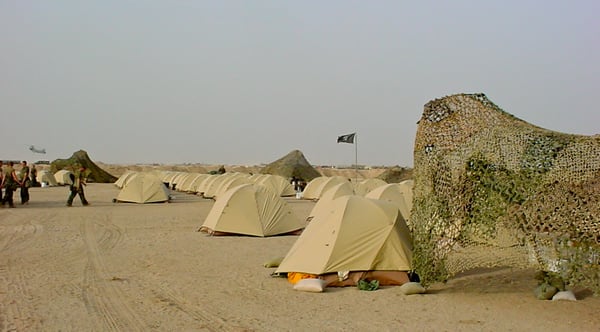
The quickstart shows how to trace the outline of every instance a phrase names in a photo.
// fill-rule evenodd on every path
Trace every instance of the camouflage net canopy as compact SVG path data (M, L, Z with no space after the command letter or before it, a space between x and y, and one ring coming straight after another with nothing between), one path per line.
M476 268L505 267L527 268L532 267L558 275L569 285L588 287L598 295L600 288L600 136L587 136L559 133L534 126L505 112L481 94L460 94L434 100L426 104L418 126L414 149L414 197L411 221L414 244L413 259L415 267L425 285L438 281L444 281L458 273Z
M72 171L77 174L79 167L84 166L87 170L87 177L89 182L106 183L114 183L117 179L116 177L110 174L101 168L92 161L87 152L83 150L80 150L73 153L73 155L68 159L57 159L52 162L50 168L51 172L55 173L60 170L65 169Z

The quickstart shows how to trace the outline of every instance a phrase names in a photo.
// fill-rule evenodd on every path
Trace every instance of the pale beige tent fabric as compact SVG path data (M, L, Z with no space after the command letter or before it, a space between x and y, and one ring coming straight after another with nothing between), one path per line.
M141 203L139 204L150 203L165 202L169 200L169 192L162 180L153 174L147 173L137 173L126 183L119 193L116 199L117 201L122 202Z
M412 195L406 193L406 187L401 186L395 182L391 184L387 184L374 189L364 196L368 198L379 199L384 200L392 203L398 207L404 219L410 225L410 216L412 204Z
M324 193L323 193L318 201L313 207L306 220L311 220L322 210L326 210L332 211L334 208L333 203L332 205L333 200L341 196L354 195L353 186L347 181L337 184L330 188Z
M169 183L169 186L172 180L178 173L179 172L171 171L163 171L161 172L162 176L158 177L165 183Z
M162 182L166 183L170 186L172 185L173 181L181 172L177 171L167 171L165 174L164 178L162 178Z
M317 191L321 184L325 182L328 178L329 177L323 176L315 178L314 179L308 182L302 193L302 197L306 199L312 199L312 197L317 197Z
M178 191L178 185L185 180L185 178L189 176L191 174L187 172L180 171L175 175L169 183L172 190L173 188Z
M204 198L213 198L217 195L218 190L222 183L232 178L232 177L231 173L224 173L226 174L215 175L215 179L209 182L211 183L207 183L207 187L203 193Z
M211 234L237 234L263 237L290 233L304 228L305 224L293 212L286 202L264 186L251 184L243 184L227 191L218 197L199 230Z
M315 216L291 248L276 271L280 273L287 272L300 272L318 275L344 271L410 271L412 267L412 242L408 228L396 206L388 202L353 195L336 198L333 202L334 211L324 211Z
M217 187L216 189L214 197L217 197L221 195L225 192L232 188L236 187L243 184L250 184L253 182L248 178L250 177L238 176L230 176Z
M296 193L293 187L289 181L285 177L278 175L264 174L260 176L253 178L256 184L263 185L272 190L279 196L285 197L294 196Z
M409 209L412 209L413 201L413 195L414 181L412 180L405 180L397 184L400 186L402 192L405 194L407 203L409 203Z
M316 178L309 182L303 192L302 197L306 199L318 200L325 191L330 188L337 184L346 182L349 183L348 179L340 176L334 176L332 177L322 177Z
M200 184L201 183L207 178L211 176L212 175L208 174L203 173L201 174L200 174L190 183L188 192L192 193L196 193L198 192L198 188Z
M181 177L176 187L176 190L183 192L188 192L192 191L192 187L191 189L192 184L196 178L202 175L202 174L195 172L190 172L185 176Z
M136 174L139 172L128 170L115 181L114 184L119 188L123 188L123 187L127 182L129 180Z
M73 183L69 175L74 173L68 170L58 170L54 175L56 182L60 185L70 185Z
M248 180L250 175L242 173L236 172L234 173L227 173L216 176L215 180L210 183L202 195L206 198L213 198L217 196L221 191L222 193L221 187L227 182L231 181L235 178L243 178ZM248 183L252 181L247 181Z
M46 170L41 170L37 172L36 178L37 182L42 183L42 182L47 183L48 186L57 186L58 184L54 175L50 171Z
M363 180L359 182L355 185L355 193L358 195L364 196L371 191L376 188L388 184L385 181L377 178L369 178Z
M196 189L197 194L198 194L203 196L204 194L212 184L215 181L217 181L217 179L221 178L221 175L213 174L209 174L209 176L199 183Z

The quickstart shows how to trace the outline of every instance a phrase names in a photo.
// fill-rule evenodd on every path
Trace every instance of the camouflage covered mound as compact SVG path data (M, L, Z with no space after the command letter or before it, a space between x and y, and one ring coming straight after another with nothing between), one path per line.
M106 183L113 183L118 179L102 169L91 160L86 151L82 150L79 150L72 155L69 159L57 159L53 161L50 166L51 173L55 173L60 170L67 169L76 172L81 165L87 168L89 182Z
M386 170L381 174L377 178L382 180L388 183L399 183L406 180L413 178L413 170L409 168L401 167L393 167Z
M306 159L301 151L297 150L293 150L285 156L265 166L261 171L262 174L268 174L279 175L288 178L296 177L308 182L317 177L322 176Z
M414 245L413 257L416 269L425 284L445 280L459 272L480 267L508 266L519 267L534 267L557 274L569 284L587 287L600 294L600 197L598 179L600 172L600 137L564 134L536 127L505 112L481 94L459 94L431 101L425 105L418 127L414 150L414 197L411 217Z

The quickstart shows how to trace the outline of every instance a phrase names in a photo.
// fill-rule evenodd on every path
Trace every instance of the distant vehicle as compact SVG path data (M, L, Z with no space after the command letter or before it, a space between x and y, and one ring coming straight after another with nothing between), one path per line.
M45 154L46 153L46 149L44 148L40 149L35 147L34 145L30 145L29 148L29 150L35 153Z

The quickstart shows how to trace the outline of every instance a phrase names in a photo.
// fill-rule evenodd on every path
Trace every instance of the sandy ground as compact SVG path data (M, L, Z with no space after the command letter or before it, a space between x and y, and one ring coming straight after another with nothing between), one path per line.
M67 187L32 188L30 205L0 209L0 331L352 331L598 331L600 327L600 298L585 290L577 290L578 302L535 300L532 291L535 286L533 271L504 269L471 272L430 288L427 294L404 296L397 287L382 288L373 292L361 291L356 288L329 288L323 293L296 292L285 279L270 277L271 269L262 267L263 262L286 253L297 237L289 236L266 238L240 237L210 237L196 231L213 205L212 201L177 192L172 203L141 205L110 202L119 192L112 184L91 184L85 189L92 206L82 207L77 197L73 208L64 206L69 191ZM295 212L304 219L310 211L314 202L287 199Z

